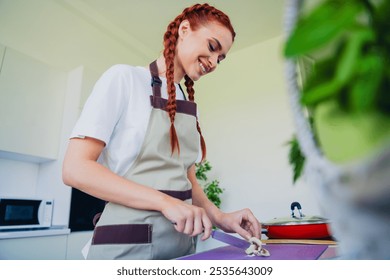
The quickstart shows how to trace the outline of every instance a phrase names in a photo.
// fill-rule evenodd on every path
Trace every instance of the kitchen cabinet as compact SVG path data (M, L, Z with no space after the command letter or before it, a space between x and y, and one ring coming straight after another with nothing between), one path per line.
M0 239L0 259L17 260L63 260L66 258L67 242L67 235L59 235L55 236L33 237L24 238Z
M0 78L0 157L14 158L19 160L23 160L23 156L29 161L35 161L39 162L56 159L59 147L66 85L66 77L65 73L44 63L8 47L5 48L0 46L0 56L2 59Z
M66 259L71 260L84 260L84 258L81 251L87 243L92 237L93 233L93 231L83 231L81 232L75 232L68 235L67 254Z
M19 259L32 260L83 260L84 258L81 252L84 247L91 238L93 234L93 231L83 231L70 233L68 228L57 227L58 229L26 231L4 232L0 232L0 259L21 260Z

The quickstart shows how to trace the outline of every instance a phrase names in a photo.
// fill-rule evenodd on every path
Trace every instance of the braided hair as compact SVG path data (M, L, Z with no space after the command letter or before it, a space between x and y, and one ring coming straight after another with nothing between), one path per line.
M201 25L205 25L210 22L216 22L228 28L232 35L233 42L236 34L228 16L221 11L206 3L204 4L196 4L183 10L183 12L174 19L168 26L164 36L164 47L163 54L165 59L167 84L168 99L166 108L171 122L170 131L170 140L172 154L177 149L178 153L180 153L180 147L174 123L176 111L176 89L174 83L174 63L175 51L179 35L178 34L179 26L183 20L188 20L192 30L196 30ZM189 100L194 103L194 94L195 92L193 87L194 83L186 74L185 77L185 84ZM198 120L197 121L197 129L200 135L202 155L202 162L206 156L206 147L204 139L202 135Z

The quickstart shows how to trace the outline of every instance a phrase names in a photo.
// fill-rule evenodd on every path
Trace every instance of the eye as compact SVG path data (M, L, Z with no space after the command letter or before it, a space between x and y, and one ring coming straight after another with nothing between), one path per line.
M212 43L209 43L209 50L212 52L216 51L215 45L214 47Z
M210 52L217 52L221 50L221 45L218 40L214 39L215 40L210 40L208 43L208 47ZM217 60L217 64L221 64L219 63L226 58L225 54L222 54L218 56Z

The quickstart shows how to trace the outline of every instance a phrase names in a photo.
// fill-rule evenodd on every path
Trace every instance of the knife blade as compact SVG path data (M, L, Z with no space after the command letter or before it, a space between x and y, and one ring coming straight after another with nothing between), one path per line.
M234 236L223 232L219 230L213 230L211 236L215 239L222 242L232 246L246 250L251 244L251 243L245 240Z

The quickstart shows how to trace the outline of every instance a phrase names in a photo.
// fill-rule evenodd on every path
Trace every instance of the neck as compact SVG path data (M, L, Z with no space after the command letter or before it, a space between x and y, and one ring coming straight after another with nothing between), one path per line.
M165 59L163 55L162 55L157 59L156 63L157 61L158 72L160 76L162 76L166 77L166 68ZM174 82L176 83L180 83L180 81L184 78L184 74L183 71L178 71L176 60L174 62Z

